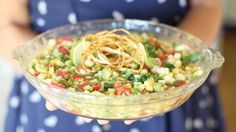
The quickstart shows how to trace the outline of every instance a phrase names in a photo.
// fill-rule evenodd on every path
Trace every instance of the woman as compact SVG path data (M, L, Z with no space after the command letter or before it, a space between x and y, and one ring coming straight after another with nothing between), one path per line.
M133 18L150 20L150 19L178 27L197 36L208 44L212 43L219 29L221 21L221 9L219 0L191 0L187 1L183 0L150 0L146 1L136 0L121 0L117 1L105 0L101 1L91 0L52 0L48 1L42 0L27 0L16 1L11 0L0 3L1 23L0 40L2 45L0 55L11 61L10 56L11 51L16 45L33 37L37 34L45 31L51 28L70 23L76 23L77 21L106 18L114 18L118 19L129 18ZM161 116L157 116L150 119L143 119L130 125L126 125L120 121L112 121L106 125L100 126L94 121L86 124L82 118L60 111L56 111L50 112L46 110L44 106L45 102L37 92L21 75L15 78L14 88L9 99L9 109L6 122L5 131L8 132L46 132L55 131L59 132L70 131L68 132L77 131L94 131L92 132L109 131L119 132L128 131L133 132L146 131L150 132L155 131L164 132L175 131L179 132L190 131L203 131L201 132L211 131L224 132L224 125L217 96L215 84L209 82L209 78L206 82L185 104L173 111ZM47 109L52 110L56 109L51 105L47 103ZM107 122L97 121L103 124ZM8 44L3 46L4 42Z

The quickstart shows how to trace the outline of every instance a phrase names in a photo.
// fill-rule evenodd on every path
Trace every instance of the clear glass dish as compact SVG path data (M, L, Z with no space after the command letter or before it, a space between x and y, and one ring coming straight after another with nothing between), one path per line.
M39 91L42 96L62 110L71 113L85 117L100 119L107 119L112 120L123 119L127 120L132 119L139 119L165 113L174 109L184 103L201 84L205 81L212 70L219 67L223 64L224 60L220 53L211 49L206 47L204 43L197 38L187 33L175 28L162 24L155 24L148 21L128 19L121 21L117 21L109 19L101 20L83 22L73 25L68 25L53 29L39 35L32 40L13 51L13 58L19 61L23 70L25 76L32 85ZM40 81L31 75L27 70L28 65L30 60L33 58L45 48L45 40L52 38L57 38L64 35L79 37L88 33L92 33L104 30L116 29L117 28L123 28L131 31L140 32L149 32L153 33L159 38L171 43L178 42L187 45L194 51L200 52L205 58L199 63L204 71L202 75L191 82L184 85L177 89L173 89L163 92L141 95L117 96L98 96L77 92L72 92L65 89L50 86L47 84Z

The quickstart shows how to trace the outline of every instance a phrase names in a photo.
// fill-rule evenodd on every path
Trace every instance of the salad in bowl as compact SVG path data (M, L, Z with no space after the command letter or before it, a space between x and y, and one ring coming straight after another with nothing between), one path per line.
M68 25L54 29L42 34L13 52L13 57L20 62L26 78L41 94L45 98L60 109L71 113L90 118L115 120L118 119L137 119L152 116L170 111L185 102L191 95L206 79L212 69L219 67L223 64L224 59L219 52L214 51L206 47L200 40L189 34L172 27L161 24L154 24L148 21L136 20L126 20L122 21L108 20L98 20L79 23L74 25Z

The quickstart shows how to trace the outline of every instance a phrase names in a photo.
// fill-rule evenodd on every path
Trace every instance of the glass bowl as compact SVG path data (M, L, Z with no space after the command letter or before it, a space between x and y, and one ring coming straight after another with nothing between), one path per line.
M174 109L184 103L201 84L205 81L212 70L219 67L223 64L224 60L220 53L209 48L207 48L205 44L197 38L187 33L173 27L162 24L156 24L148 21L129 19L118 21L110 19L105 19L103 20L89 21L83 22L73 25L68 25L56 28L39 35L32 40L13 51L13 58L19 61L23 70L24 74L27 79L40 93L44 98L62 110L71 113L81 116L90 118L101 119L116 120L121 119L119 120L139 119L165 113ZM173 89L162 92L142 95L116 96L98 96L77 92L72 92L68 90L50 86L49 84L44 83L31 75L27 70L28 68L29 61L33 58L45 48L45 41L51 38L57 38L63 35L78 37L85 35L85 34L97 32L103 30L111 30L118 28L123 28L131 31L140 32L151 32L159 38L171 43L175 42L184 44L191 48L191 50L200 52L205 57L199 63L204 72L203 74L194 80L182 86L177 89Z

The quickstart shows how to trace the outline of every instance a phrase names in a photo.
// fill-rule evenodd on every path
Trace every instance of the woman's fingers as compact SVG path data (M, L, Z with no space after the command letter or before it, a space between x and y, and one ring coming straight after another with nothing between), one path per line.
M97 120L97 121L100 125L104 125L109 123L109 120Z
M47 101L46 102L46 107L49 111L53 111L57 109L57 107L51 103ZM97 121L100 125L104 125L109 123L109 120L97 120ZM87 123L89 123L94 119L84 117L80 117ZM127 125L129 125L136 121L137 120L126 120L123 122Z
M53 111L57 109L57 107L49 102L47 100L46 102L46 107L49 111Z
M137 120L126 120L123 122L127 125L129 125L136 121Z
M87 123L89 123L94 119L84 117L80 117Z

